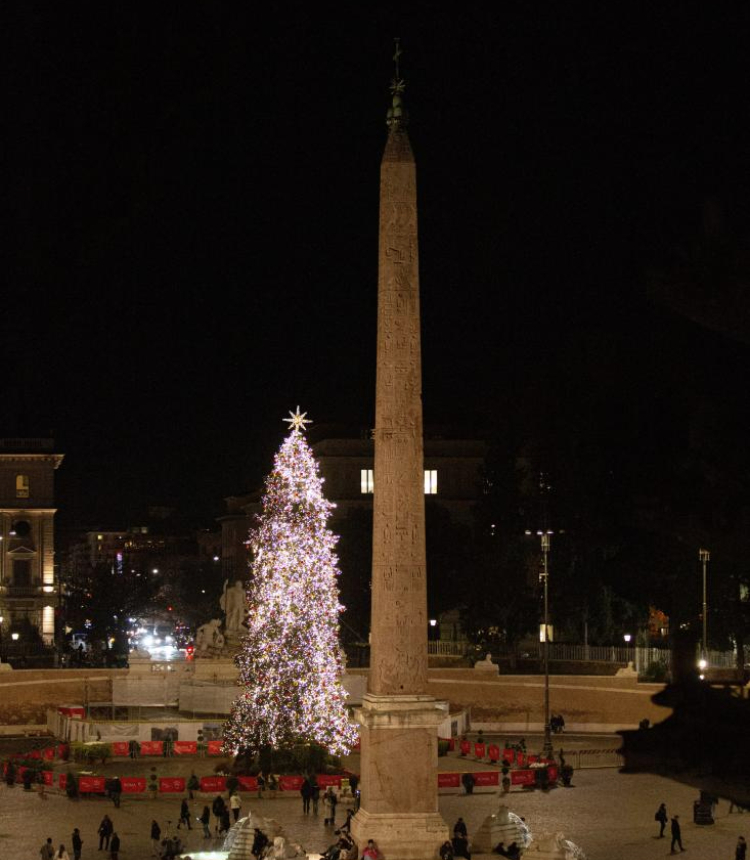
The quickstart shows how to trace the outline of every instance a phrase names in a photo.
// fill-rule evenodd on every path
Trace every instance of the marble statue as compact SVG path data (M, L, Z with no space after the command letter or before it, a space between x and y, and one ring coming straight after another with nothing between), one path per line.
M196 649L196 653L202 655L219 653L224 646L225 640L221 631L221 621L218 619L213 619L198 628L195 641Z
M236 581L230 588L228 580L224 583L224 590L220 602L221 609L224 610L226 619L225 628L228 635L239 636L243 631L243 624L245 617L245 591L242 581Z

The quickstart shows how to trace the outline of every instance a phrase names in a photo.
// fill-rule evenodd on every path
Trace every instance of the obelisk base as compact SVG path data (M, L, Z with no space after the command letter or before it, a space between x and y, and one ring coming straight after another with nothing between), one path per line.
M425 695L405 695L383 696L367 693L356 713L361 727L361 808L352 821L352 833L361 855L369 839L373 839L385 860L434 860L438 855L439 848L448 838L448 828L437 809L437 727L447 713L447 704Z

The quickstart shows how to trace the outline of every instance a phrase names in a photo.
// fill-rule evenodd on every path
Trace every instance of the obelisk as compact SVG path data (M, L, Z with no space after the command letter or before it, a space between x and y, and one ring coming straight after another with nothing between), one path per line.
M422 403L416 179L416 167L407 132L403 95L404 85L399 76L397 44L387 139L381 164L374 487L371 654L368 689L357 717L361 726L361 807L351 827L361 853L368 839L374 839L386 860L433 858L449 834L437 805L437 727L446 712L427 692L427 621Z

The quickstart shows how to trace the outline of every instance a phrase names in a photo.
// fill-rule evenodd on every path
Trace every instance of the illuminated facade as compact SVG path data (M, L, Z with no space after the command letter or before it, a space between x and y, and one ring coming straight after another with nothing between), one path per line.
M29 636L29 624L36 628L49 645L55 640L55 610L58 605L58 592L54 569L54 473L62 462L63 454L54 453L54 440L47 438L3 438L0 444L0 637Z

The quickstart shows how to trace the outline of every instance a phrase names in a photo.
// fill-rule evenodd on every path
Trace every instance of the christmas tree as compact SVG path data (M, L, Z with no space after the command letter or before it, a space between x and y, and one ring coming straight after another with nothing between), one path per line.
M247 632L237 659L243 691L235 701L223 735L228 752L257 751L268 746L277 749L303 743L317 743L336 755L350 751L357 732L348 720L341 678L343 668L339 640L339 616L343 609L338 600L336 538L327 525L333 504L324 499L318 466L302 432L309 421L298 409L288 420L290 431L275 458L273 471L267 479L258 526L250 535L253 552L252 574L247 594Z

